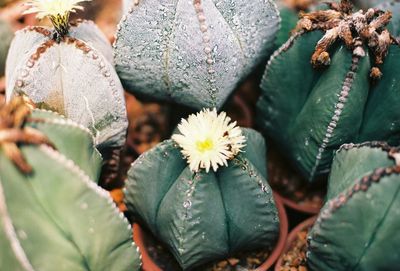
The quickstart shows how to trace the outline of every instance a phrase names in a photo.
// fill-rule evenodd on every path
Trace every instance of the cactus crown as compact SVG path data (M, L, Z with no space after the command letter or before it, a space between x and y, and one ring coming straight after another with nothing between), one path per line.
M45 17L48 17L52 23L55 29L58 38L62 37L68 34L69 28L69 18L71 12L76 12L76 10L83 10L82 6L78 5L78 3L92 0L33 0L26 3L29 8L23 14L37 13L37 18L42 19Z
M218 114L215 108L213 110L205 109L197 114L193 114L189 116L188 120L182 120L178 127L181 134L176 134L171 138L178 143L182 149L183 156L187 158L192 171L196 172L200 169L205 169L208 173L211 166L215 172L222 165L228 166L227 161L233 159L241 150L244 147L245 139L240 128L236 126L236 122L231 122L231 118L227 117L225 112Z
M328 3L331 9L327 10L318 11L307 13L300 13L300 19L294 31L294 33L321 30L326 33L318 42L314 53L311 60L312 64L316 68L330 65L330 58L328 50L338 39L343 41L348 49L353 50L353 54L360 57L365 56L364 45L373 53L375 66L371 70L370 77L374 79L378 79L383 75L377 66L382 64L391 44L400 44L390 33L386 27L392 18L392 13L389 11L384 11L377 9L369 9L365 12L361 10L353 13L353 4L348 0L343 0L339 3Z
M23 97L16 97L8 104L0 106L0 147L8 158L25 174L31 173L32 169L30 165L29 166L21 153L17 144L25 143L28 144L44 144L52 146L48 139L41 132L29 127L23 127L31 111L30 107L25 102Z

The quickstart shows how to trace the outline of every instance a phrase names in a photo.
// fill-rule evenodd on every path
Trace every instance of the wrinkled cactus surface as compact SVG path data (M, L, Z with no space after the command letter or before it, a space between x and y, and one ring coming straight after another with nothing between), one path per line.
M279 24L279 17L274 2L267 0L243 1L231 0L227 1L199 0L188 1L172 0L163 1L153 0L143 0L139 1L128 1L131 7L121 21L114 46L116 69L126 89L137 95L148 98L171 101L198 109L205 107L221 107L238 84L259 64L269 56Z
M393 149L384 144L374 142L357 145L352 144L343 146L335 155L329 180L329 187L327 201L309 235L309 244L307 256L308 267L312 270L336 271L355 270L365 271L380 270L396 270L400 263L400 237L397 233L400 226L398 218L400 207L400 171L397 159L399 154L398 149Z
M264 138L255 131L243 129L247 142L243 152L215 173L202 171L194 173L190 170L177 145L171 140L164 141L135 161L130 170L126 188L126 203L128 208L150 229L153 234L165 243L185 270L209 261L226 257L235 252L273 246L279 233L279 219L272 193L267 181Z
M5 67L8 51L12 40L14 35L14 33L9 23L3 20L0 20L0 71L0 76L3 76L5 73Z
M124 271L139 270L141 265L140 256L136 247L132 242L132 231L128 222L116 207L108 193L96 185L101 159L94 146L94 140L88 129L78 124L60 117L53 113L42 111L35 111L20 122L21 113L27 111L17 109L15 118L2 119L6 115L1 113L0 120L0 129L4 138L11 134L10 138L19 142L17 152L10 152L12 141L0 141L0 270L16 271L25 270L85 270ZM31 168L30 173L24 173L15 161L17 153ZM23 142L33 142L44 134L51 146L32 144L27 145ZM22 127L5 127L7 123L23 123ZM24 132L31 137L23 136ZM10 153L15 160L10 159Z
M385 53L376 48L369 49L355 38L352 51L347 48L344 41L339 39L328 48L323 48L324 44L320 41L323 36L326 43L332 36L328 37L321 31L317 29L310 31L302 30L296 33L280 48L272 56L268 64L261 84L262 94L258 103L259 123L264 132L279 145L280 149L306 178L313 180L329 171L334 150L344 143L378 140L387 141L392 144L400 144L399 129L400 131L399 113L396 105L400 103L398 92L400 82L399 65L400 49L398 45L388 45L388 55L384 58ZM386 42L387 32L383 31L377 34ZM371 79L372 75L381 75L380 79ZM314 68L310 60L318 67Z
M39 107L58 112L90 129L94 135L99 148L120 146L124 144L127 125L124 96L121 84L112 64L112 50L108 42L100 31L91 21L81 21L72 25L67 36L63 37L59 43L54 39L52 30L42 27L29 27L17 32L10 49L7 61L7 99L10 100L13 95L18 94L26 95Z

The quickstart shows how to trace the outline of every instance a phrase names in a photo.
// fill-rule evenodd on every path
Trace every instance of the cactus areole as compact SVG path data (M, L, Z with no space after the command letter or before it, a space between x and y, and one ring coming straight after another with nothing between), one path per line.
M348 49L353 50L353 55L360 57L364 57L366 55L364 47L368 47L374 56L374 67L372 67L370 75L373 79L378 79L383 75L377 66L383 64L384 59L387 55L390 44L399 44L396 38L392 37L386 27L390 21L392 14L389 10L385 12L377 9L369 9L365 12L361 10L357 12L353 13L353 4L348 0L343 0L339 3L328 3L332 9L300 14L300 19L294 32L321 30L326 33L318 42L311 60L313 66L317 68L329 65L331 61L328 51L338 38L343 41Z
M108 148L120 147L125 143L126 129L128 124L122 85L114 68L112 57L112 48L109 42L97 26L92 21L80 20L68 23L69 13L82 8L77 4L83 1L71 0L38 0L27 3L31 7L25 13L37 12L38 18L49 17L54 24L54 28L35 26L30 26L16 32L8 54L6 66L6 97L8 101L15 95L24 95L30 98L38 108L54 111L90 129L96 140L97 147L103 152Z
M268 58L279 26L279 16L274 2L270 0L258 0L248 1L238 0L224 1L202 0L167 0L163 1L155 0L143 0L139 1L125 0L125 7L131 7L122 18L117 30L114 48L114 57L117 71L126 90L130 91L137 96L148 99L173 102L197 109L216 107L220 109L239 83L247 77L254 69L258 65Z
M334 150L338 149L343 144L352 142L356 143L375 140L386 141L393 145L400 144L398 120L400 116L396 109L400 101L398 93L400 78L398 71L400 47L396 38L391 35L388 29L393 27L391 23L392 12L375 9L354 12L352 4L346 0L339 3L329 3L330 9L300 14L300 19L291 37L273 55L269 61L261 83L262 94L258 102L258 118L260 126L266 134L278 143L287 157L307 179L311 181L329 172Z
M171 140L166 140L142 155L134 162L128 174L125 197L127 208L162 241L166 244L184 270L190 270L194 267L210 261L228 257L237 252L269 247L273 247L279 234L279 219L271 189L267 182L266 161L265 156L266 152L264 138L254 130L240 128L223 113L217 114L216 110L206 109L182 121L178 128L180 133L173 136Z
M400 263L399 252L400 239L398 234L399 222L398 216L400 204L400 170L399 149L391 147L385 143L377 142L367 142L360 144L345 144L336 152L329 181L327 201L308 236L308 245L307 260L310 270L338 271L353 270L396 270Z

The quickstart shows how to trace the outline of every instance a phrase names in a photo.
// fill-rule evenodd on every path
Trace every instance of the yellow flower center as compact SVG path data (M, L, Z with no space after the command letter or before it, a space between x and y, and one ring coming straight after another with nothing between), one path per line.
M213 149L214 145L213 141L210 139L208 138L203 141L197 141L196 144L197 150L202 153L203 153L212 149Z

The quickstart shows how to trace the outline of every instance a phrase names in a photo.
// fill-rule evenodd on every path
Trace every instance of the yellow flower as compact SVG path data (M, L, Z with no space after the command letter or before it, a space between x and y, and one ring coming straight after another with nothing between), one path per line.
M181 134L176 134L171 137L182 149L181 151L184 157L188 160L189 166L192 171L197 172L201 169L205 169L208 173L211 167L216 172L218 167L223 165L227 166L227 161L233 159L241 150L245 145L245 138L242 134L240 127L236 126L236 122L231 122L231 118L227 117L225 112L217 113L216 109L205 109L198 113L190 115L187 120L183 119L178 128Z
M76 12L76 10L83 10L83 6L77 5L81 2L88 1L92 0L31 0L25 4L29 7L23 14L37 13L37 18L42 19L45 17L49 17L53 24L57 32L61 35L67 34L68 30L68 26L69 16L71 12Z

